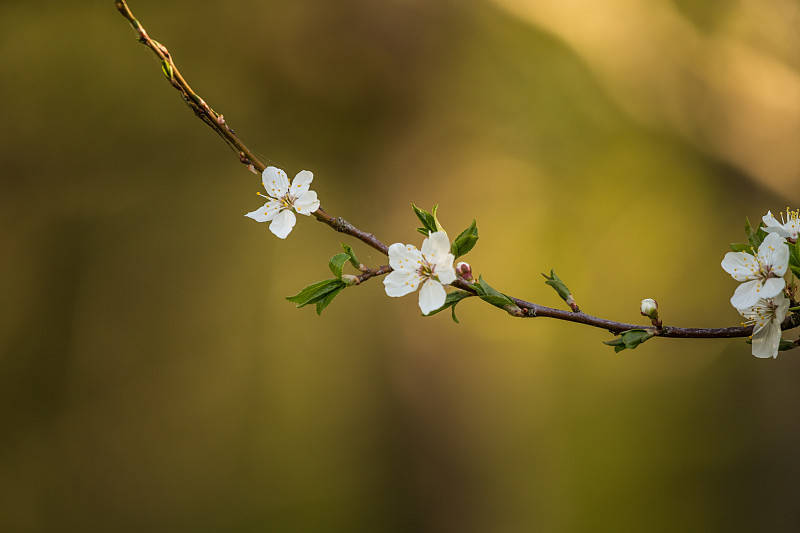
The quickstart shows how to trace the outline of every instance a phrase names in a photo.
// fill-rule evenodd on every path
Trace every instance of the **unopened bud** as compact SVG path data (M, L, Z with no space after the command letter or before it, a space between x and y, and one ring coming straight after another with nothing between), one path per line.
M341 277L342 282L349 286L360 283L359 282L359 278L356 276L348 274L343 274Z
M641 314L654 320L658 320L658 303L653 299L648 298L641 301Z
M472 281L472 273L470 265L464 261L457 263L456 267L456 271L459 276L466 281Z

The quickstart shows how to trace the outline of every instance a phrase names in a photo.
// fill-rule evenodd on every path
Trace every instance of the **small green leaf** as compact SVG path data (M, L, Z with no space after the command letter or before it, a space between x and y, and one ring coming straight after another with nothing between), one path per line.
M754 230L751 225L749 218L746 218L745 227L745 232L748 238L748 240L753 249L757 250L760 245L763 241L766 235L762 228L758 227Z
M798 307L792 307L787 310L791 312L796 312L800 311L800 306L796 306Z
M451 246L451 251L456 258L460 257L468 253L474 247L477 242L479 237L475 219L470 226L459 234L453 242Z
M621 337L616 337L610 341L603 341L604 344L614 347L616 354L626 349L623 341Z
M161 63L162 71L168 80L173 80L173 70L172 66L169 61L163 59Z
M444 231L443 227L440 223L438 219L437 213L438 209L438 204L433 207L432 211L432 215L434 223L435 231Z
M436 216L430 213L417 207L416 205L412 204L412 207L416 215L424 226L416 230L426 236L427 236L431 233L438 231ZM434 206L434 212L437 210L438 206Z
M632 329L621 333L618 337L610 341L604 341L604 344L614 347L616 354L626 349L634 349L644 342L655 336L653 333L643 329Z
M795 341L793 341L781 339L779 346L779 351L787 351L798 347L798 343L797 345Z
M793 244L789 244L790 254L790 264L800 268L800 242Z
M790 265L790 268L793 274L799 279L800 279L800 266L792 265Z
M329 279L314 283L304 288L296 295L285 298L288 300L297 304L298 308L318 302L331 292L347 286L341 280L335 279Z
M344 286L339 288L335 289L327 294L320 300L316 301L316 312L318 316L321 315L322 312L333 300L345 287Z
M622 335L622 339L627 349L634 349L644 342L648 340L654 336L654 334L645 330L639 329L626 331Z
M451 308L451 314L454 322L459 323L459 322L455 314L455 306L462 300L474 296L474 295L466 291L459 290L447 294L445 302L441 307L423 316L432 316L448 308Z
M745 252L749 253L753 250L752 249L751 245L747 243L731 243L730 245L730 249L734 252Z
M332 257L329 262L329 267L331 271L337 278L341 279L342 275L343 266L350 258L349 254L344 253L340 253Z
M505 295L496 290L483 280L482 276L478 279L478 283L473 286L476 290L479 297L488 303L497 307L504 308L509 305L514 306L514 302Z
M552 268L549 276L543 273L542 272L542 276L546 279L546 284L553 288L564 301L567 302L571 299L571 292L565 284L556 274Z
M344 251L348 256L350 262L353 267L357 269L361 268L361 264L358 259L353 250L349 245L342 243L342 247Z

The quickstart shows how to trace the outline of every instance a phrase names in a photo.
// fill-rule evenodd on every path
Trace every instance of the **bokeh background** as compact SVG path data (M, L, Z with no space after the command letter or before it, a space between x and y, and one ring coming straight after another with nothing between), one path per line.
M471 299L459 307L460 326L445 314L423 319L413 297L388 300L377 280L342 293L320 319L310 307L298 310L283 298L328 275L326 260L338 250L343 237L306 218L284 242L242 215L258 206L260 182L184 105L109 0L39 3L5 0L0 5L0 95L4 127L0 132L0 528L5 532L127 531L260 532L797 531L800 430L797 353L756 361L741 340L654 341L619 356L602 344L607 332L544 319L519 321ZM467 259L498 289L545 304L561 304L538 274L555 267L587 312L635 322L640 298L656 297L668 324L721 327L739 322L728 301L735 284L718 266L728 243L742 240L742 219L800 203L800 3L796 0L336 0L169 2L132 0L131 7L153 37L167 45L190 82L262 158L290 172L311 169L324 207L391 242L420 242L410 204L440 204L440 219L453 236L476 217L482 239ZM384 257L352 241L363 262L381 264Z

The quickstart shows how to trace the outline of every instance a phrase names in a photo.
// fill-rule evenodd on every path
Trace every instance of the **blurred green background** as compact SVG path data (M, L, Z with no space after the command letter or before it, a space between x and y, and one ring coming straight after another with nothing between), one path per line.
M0 95L2 99L0 227L0 532L130 531L261 532L797 531L800 432L797 353L756 361L741 340L655 341L615 356L603 331L550 320L516 320L484 304L463 302L458 326L445 314L422 319L414 297L389 300L378 279L343 293L320 318L283 300L306 284L328 276L326 264L343 237L304 216L286 242L242 215L258 206L260 183L186 107L109 0L38 3L4 0L0 5ZM440 218L452 237L477 217L482 239L467 260L496 288L543 304L562 304L538 274L555 267L588 313L637 322L640 298L658 298L667 324L724 327L740 320L727 301L736 284L718 267L728 243L742 240L742 219L800 203L800 3L796 0L572 0L322 0L205 2L133 0L130 5L152 36L168 46L187 79L261 157L291 174L310 168L324 208L391 242L421 243L409 204L440 205ZM382 264L384 257L348 240L368 264Z

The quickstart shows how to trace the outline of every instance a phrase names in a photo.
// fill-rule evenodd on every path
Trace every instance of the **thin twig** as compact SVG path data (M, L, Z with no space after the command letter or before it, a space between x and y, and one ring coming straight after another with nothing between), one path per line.
M139 41L149 47L161 62L164 73L171 85L180 92L184 100L198 117L211 128L233 149L238 153L240 161L252 170L262 172L266 167L238 137L228 125L223 116L215 111L192 89L175 64L171 54L164 45L152 39L130 10L125 0L115 0L116 7L138 34ZM507 312L513 316L526 318L543 317L567 321L603 329L615 334L632 329L644 329L653 331L657 336L675 338L726 338L747 337L752 335L752 327L745 326L722 328L687 328L668 326L658 329L652 327L609 320L579 312L551 308L509 296L516 306L508 306ZM389 248L373 234L360 229L341 217L334 217L320 208L313 214L317 220L337 231L354 237L387 256ZM367 270L357 277L358 283L387 274L393 270L388 264ZM787 317L781 328L787 330L800 326L800 316L796 314ZM452 285L458 288L476 294L473 284L458 278Z

